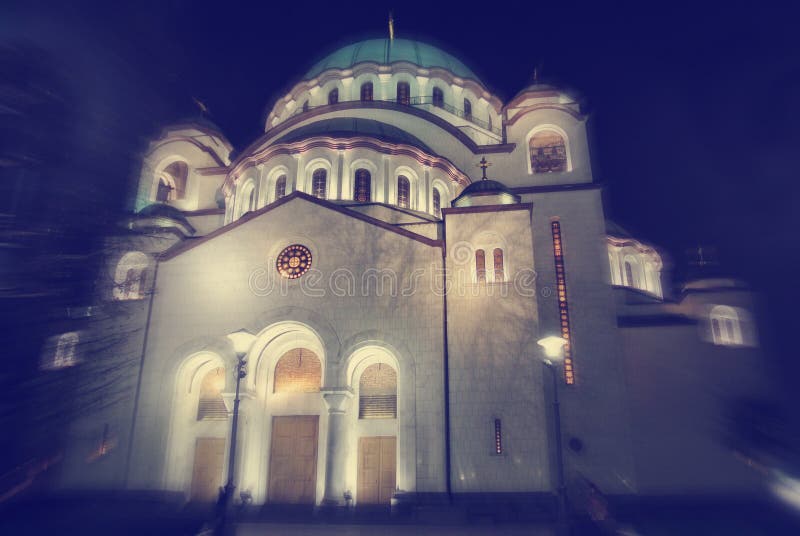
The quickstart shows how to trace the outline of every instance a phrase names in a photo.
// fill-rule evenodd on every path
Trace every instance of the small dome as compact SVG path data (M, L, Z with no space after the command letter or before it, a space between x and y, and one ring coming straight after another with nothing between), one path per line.
M424 68L442 68L461 78L470 79L480 82L478 77L458 59L436 47L413 40L384 38L367 40L348 45L333 52L314 65L304 76L304 80L313 79L323 72L330 69L348 69L360 63L371 62L384 65L400 62L408 62Z
M453 207L466 207L480 205L513 204L520 202L520 197L507 187L498 181L487 179L483 179L468 185L453 202Z
M194 233L195 229L189 222L182 212L178 209L169 205L161 203L154 203L145 207L136 214L136 219L143 220L149 219L156 220L170 220L186 228L190 234Z

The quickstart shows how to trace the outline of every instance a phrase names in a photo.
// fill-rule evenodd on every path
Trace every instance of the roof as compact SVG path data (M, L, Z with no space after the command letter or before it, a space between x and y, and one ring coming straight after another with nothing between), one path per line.
M172 220L183 225L192 232L194 232L194 228L189 222L183 213L178 209L169 205L161 203L155 203L148 205L137 212L135 216L138 218L162 218Z
M372 62L386 65L397 62L409 62L424 68L442 68L459 77L480 81L473 71L456 58L436 47L415 40L382 38L366 40L348 45L333 52L315 64L304 76L306 80L314 78L323 72L330 69L346 69L365 62Z
M326 136L336 138L343 138L357 136L365 136L393 143L400 143L414 146L432 155L436 154L419 139L403 130L392 125L373 120L356 118L334 118L319 121L300 127L278 139L273 143L289 143L316 136Z
M514 201L519 203L520 197L502 183L491 179L483 179L472 183L464 189L461 193L453 202L453 206L459 206L459 200L473 196L496 195L508 194Z

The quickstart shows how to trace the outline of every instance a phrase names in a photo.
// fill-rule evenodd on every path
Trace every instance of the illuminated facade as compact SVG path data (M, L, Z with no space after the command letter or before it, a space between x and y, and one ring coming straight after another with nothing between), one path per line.
M102 298L125 310L124 326L133 327L122 344L134 364L125 385L130 397L77 425L63 485L172 491L192 500L213 500L226 477L237 357L228 335L245 330L252 335L242 393L234 482L255 501L339 505L435 500L447 494L529 500L554 491L552 424L539 338L557 333L568 340L560 390L567 479L585 476L606 493L623 494L750 485L748 474L728 453L703 442L700 457L665 477L657 469L663 458L687 460L701 440L661 415L659 405L675 393L654 397L649 372L673 359L726 360L732 368L753 366L755 333L741 325L748 299L727 284L671 297L659 252L606 223L601 196L590 166L585 116L567 91L535 83L504 104L460 61L433 46L401 39L375 39L344 47L321 60L275 104L265 120L264 134L232 158L232 148L217 128L205 121L170 126L147 148L127 233L110 237L109 290ZM106 449L87 466L85 451L102 440L92 434L100 421ZM119 317L97 320L94 330L119 330ZM672 438L669 452L658 451L656 429ZM701 483L690 476L700 463L713 466ZM698 393L694 415L708 410L709 401Z

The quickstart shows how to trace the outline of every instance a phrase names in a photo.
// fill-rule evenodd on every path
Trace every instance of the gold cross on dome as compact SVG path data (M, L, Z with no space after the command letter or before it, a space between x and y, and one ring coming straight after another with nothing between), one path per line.
M480 167L482 170L482 178L483 180L487 180L486 171L489 166L493 165L484 158L486 157L482 157L481 161L476 165L476 167Z

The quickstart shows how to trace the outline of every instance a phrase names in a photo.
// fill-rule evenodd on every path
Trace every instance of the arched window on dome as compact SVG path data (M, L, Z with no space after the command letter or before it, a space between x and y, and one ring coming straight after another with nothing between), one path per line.
M410 182L408 178L403 175L398 176L397 190L397 194L398 206L402 208L410 208Z
M296 348L287 352L280 358L275 367L273 393L302 393L319 392L321 385L322 370L320 359L310 350L303 348Z
M500 248L495 248L493 252L494 270L494 282L504 282L505 280L504 263L503 250Z
M486 265L485 252L482 248L475 251L476 277L476 282L481 283L486 283Z
M534 134L529 141L529 149L530 153L531 169L533 173L563 172L567 171L567 159L566 144L564 138L559 134L551 130L544 130Z
M432 102L434 106L439 107L444 107L444 93L442 89L438 87L434 87L432 91Z
M355 175L354 200L361 202L369 202L371 199L371 176L368 170L361 168L356 170Z
M339 102L339 95L338 88L333 88L328 94L328 103L329 105L336 104Z
M360 90L360 101L373 101L373 82L366 82L361 85Z
M410 87L409 83L405 82L398 82L396 88L396 98L398 104L409 105L410 103Z
M361 375L359 383L359 419L395 419L397 415L397 374L393 367L385 363L376 363L367 367Z
M322 199L326 199L327 173L325 169L319 168L313 172L312 179L312 194L316 197Z
M137 300L145 297L147 273L147 269L149 265L149 259L144 253L136 251L137 252L129 252L122 256L115 269L113 298L117 300Z
M227 419L228 413L222 396L222 392L225 386L225 369L222 367L218 367L208 372L203 378L200 387L197 415L197 420L218 420Z
M709 316L711 327L712 340L714 344L731 346L742 345L743 341L740 320L739 316L735 308L722 305L717 305L712 308Z
M441 219L441 195L438 189L434 188L432 193L433 209L434 216Z
M280 175L276 181L275 186L275 200L280 199L286 195L286 191L287 175Z
M465 98L463 108L464 106L464 116L467 120L471 121L473 119L472 114L472 107L471 103L469 99Z
M156 194L156 202L165 202L172 201L184 198L188 174L188 167L186 163L182 161L175 161L164 168L159 174L159 181Z
M306 113L309 109L309 101L307 100L303 103L302 108L302 112Z

